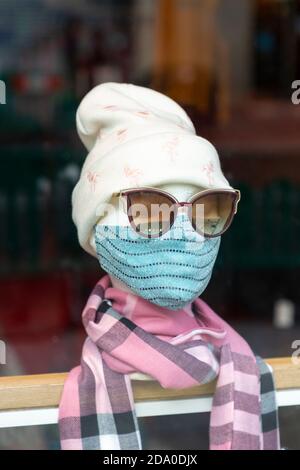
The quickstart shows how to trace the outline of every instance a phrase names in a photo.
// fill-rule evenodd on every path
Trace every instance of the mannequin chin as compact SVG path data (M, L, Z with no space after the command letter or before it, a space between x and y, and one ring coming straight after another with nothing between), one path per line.
M174 196L180 201L185 201L193 195L200 191L204 189L190 184L185 184L174 183L156 186L154 186L158 188L164 190L168 192ZM120 289L126 292L134 294L134 293L127 285L117 278L110 274L109 274L111 281L113 287ZM102 223L107 224L112 223L112 221L108 221L109 217L105 217L105 221L103 218ZM126 215L126 220L123 225L129 225L128 219Z

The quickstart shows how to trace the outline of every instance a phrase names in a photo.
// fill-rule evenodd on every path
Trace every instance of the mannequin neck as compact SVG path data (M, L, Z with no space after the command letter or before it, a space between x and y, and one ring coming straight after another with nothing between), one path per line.
M122 290L122 291L136 295L127 285L117 278L110 274L109 273L110 280L111 278L112 287Z

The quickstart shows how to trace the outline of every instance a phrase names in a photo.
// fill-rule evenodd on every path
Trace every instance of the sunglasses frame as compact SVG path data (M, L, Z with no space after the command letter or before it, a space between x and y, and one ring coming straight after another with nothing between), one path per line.
M187 201L179 201L176 197L164 190L163 190L149 186L144 186L137 188L127 188L114 193L112 196L125 198L126 204L126 208L124 205L124 210L128 217L130 224L137 234L146 238L158 238L169 231L173 225L178 213L178 208L186 205L191 206L195 200L196 200L207 195L228 193L234 195L231 211L223 228L218 234L205 234L195 227L190 213L188 215L194 230L206 238L213 238L222 235L230 226L237 211L238 204L241 198L240 190L232 188L218 189L209 189L203 190L190 197ZM136 226L131 215L128 212L131 205L128 201L128 195L142 191L146 191L162 195L166 197L173 202L174 210L174 214L170 219L170 224L168 230L165 231L156 235L146 235L136 230Z

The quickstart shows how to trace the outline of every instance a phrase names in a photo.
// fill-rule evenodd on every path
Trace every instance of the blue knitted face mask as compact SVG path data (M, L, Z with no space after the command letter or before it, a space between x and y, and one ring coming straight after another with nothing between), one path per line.
M101 267L108 273L122 281L135 293L141 297L155 304L174 310L180 309L200 295L208 285L219 249L221 237L209 238L204 238L194 230L188 217L184 214L180 214L176 218L173 225L169 231L159 238L146 238L139 235L129 226L116 226L99 224L95 226L95 239L97 254Z

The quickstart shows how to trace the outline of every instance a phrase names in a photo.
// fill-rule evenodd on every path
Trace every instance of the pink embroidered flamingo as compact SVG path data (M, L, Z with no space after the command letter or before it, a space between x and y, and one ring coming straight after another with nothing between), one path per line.
M104 109L106 110L110 110L117 111L115 110L120 109L115 105L107 105L105 106L100 106Z
M163 144L163 149L170 158L171 163L174 163L177 156L178 156L178 152L177 148L179 143L179 137L177 136L175 136L173 137Z
M128 179L131 186L139 186L139 178L142 174L142 172L140 169L136 168L132 168L127 165L124 168L124 173L127 179Z
M150 114L150 112L144 111L136 111L135 114L141 117L147 118Z
M202 166L202 171L205 172L208 178L208 184L211 186L213 183L213 178L214 180L213 174L214 170L214 166L212 162L210 162L207 164Z
M139 110L133 111L133 113L139 116L144 118L148 118L148 117L151 113L147 111ZM103 110L116 111L121 109L118 106L114 105L104 105L106 106L101 106Z
M126 140L127 134L127 129L125 129L127 128L121 129L117 131L117 138L118 142L123 142L125 138Z
M89 180L90 186L92 191L95 192L97 181L97 180L100 175L98 173L94 172L88 171L87 176L88 182Z

